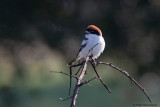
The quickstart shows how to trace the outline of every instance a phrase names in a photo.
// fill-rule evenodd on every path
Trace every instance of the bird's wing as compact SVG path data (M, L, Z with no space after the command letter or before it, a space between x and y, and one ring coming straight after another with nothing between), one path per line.
M85 38L82 42L81 47L78 52L75 58L69 63L66 65L70 66L75 62L78 60L79 60L80 57L78 56L82 49L86 46L88 42L88 38ZM70 82L69 91L69 95L70 95L72 83L72 79L71 74L72 76L71 66L70 68Z
M77 57L83 48L87 45L88 41L88 38L85 38L82 42L81 46L76 56Z
M82 42L81 47L76 55L77 56L66 65L69 66L70 66L75 62L81 58L79 55L79 54L83 48L87 45L88 41L88 38L85 38Z

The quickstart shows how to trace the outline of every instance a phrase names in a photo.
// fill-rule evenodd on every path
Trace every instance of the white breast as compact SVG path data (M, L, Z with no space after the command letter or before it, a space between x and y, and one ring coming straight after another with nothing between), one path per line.
M78 56L83 57L81 58L86 58L88 54L89 55L93 55L93 59L95 59L99 57L100 55L104 50L105 46L105 42L103 37L102 36L98 36L94 34L87 34L89 35L85 35L87 36L85 37L89 39L87 40L82 41L82 46L85 42L86 44L86 45L80 52ZM89 51L90 49L90 53Z

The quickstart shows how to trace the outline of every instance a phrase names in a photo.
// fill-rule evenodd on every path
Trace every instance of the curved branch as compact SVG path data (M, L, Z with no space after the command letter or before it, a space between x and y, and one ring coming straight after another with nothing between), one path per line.
M129 75L129 73L119 68L111 63L101 62L97 62L97 64L102 64L107 65L117 70L118 71L119 71L126 76L131 80L131 82L135 83L135 85L137 85L142 91L151 103L152 103L152 101L150 97L148 95L143 87L133 78Z

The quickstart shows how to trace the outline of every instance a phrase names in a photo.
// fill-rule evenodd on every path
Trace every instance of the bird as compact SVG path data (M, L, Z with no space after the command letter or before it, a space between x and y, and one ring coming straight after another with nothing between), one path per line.
M96 27L98 26L93 25L89 25L89 27L88 25L85 31L85 37L81 44L81 46L75 58L68 63L67 66L71 67L71 66L75 64L78 60L88 58L86 57L92 56L93 61L94 60L98 58L103 52L105 48L105 41L102 35L102 33L100 29L101 28Z
M69 97L70 95L72 84L72 71L71 69L74 64L81 59L85 60L87 57L91 57L94 62L96 58L97 59L103 52L105 48L105 41L102 35L102 33L100 29L101 28L96 27L98 26L93 25L89 25L89 27L88 25L85 31L85 35L84 39L81 44L81 46L75 58L72 59L74 60L72 60L66 65L70 67L70 80L69 93ZM78 73L77 71L76 75Z

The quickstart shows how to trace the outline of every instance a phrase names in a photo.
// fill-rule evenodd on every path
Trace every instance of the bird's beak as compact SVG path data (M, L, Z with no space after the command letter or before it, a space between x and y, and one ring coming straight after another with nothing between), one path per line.
M89 34L91 32L85 31L85 35Z

